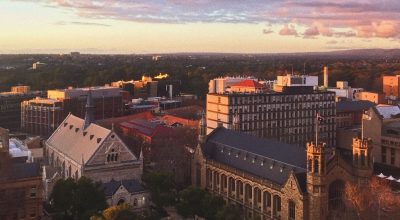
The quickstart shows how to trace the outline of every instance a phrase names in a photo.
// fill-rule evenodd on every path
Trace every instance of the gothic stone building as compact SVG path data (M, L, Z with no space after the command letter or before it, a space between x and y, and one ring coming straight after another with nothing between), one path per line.
M86 106L87 112L84 120L71 114L70 113L54 132L46 142L45 151L46 158L49 165L45 169L46 189L47 193L51 191L52 185L59 175L60 178L73 178L77 179L83 176L87 177L97 182L102 182L108 193L107 198L110 204L113 205L123 202L131 202L135 200L146 201L147 193L139 193L126 190L125 195L121 194L118 199L114 197L115 193L119 194L116 187L114 192L110 194L108 190L110 185L114 186L113 181L124 182L120 185L130 185L128 183L135 185L140 184L143 168L143 159L142 154L137 158L113 130L109 130L94 123L93 108L90 92L89 94Z
M342 219L345 207L342 199L345 182L349 181L362 183L372 175L372 162L370 154L369 140L353 139L353 157L347 158L334 149L326 147L325 143L320 143L316 146L313 142L307 144L306 149L300 148L296 145L288 144L269 139L263 139L250 135L227 129L220 126L207 136L204 117L200 124L199 144L195 151L192 166L192 181L194 185L204 188L211 192L224 198L228 203L235 204L244 209L246 219L307 219L311 220Z

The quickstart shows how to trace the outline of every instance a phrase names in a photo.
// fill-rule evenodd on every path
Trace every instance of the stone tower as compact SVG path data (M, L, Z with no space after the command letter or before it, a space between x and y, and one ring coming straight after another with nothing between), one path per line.
M327 187L325 183L326 175L326 169L327 149L325 143L320 142L317 146L313 143L307 143L307 190L309 197L309 220L321 220L326 219L328 212L328 205L327 201L328 199Z
M192 185L195 186L204 188L206 186L205 177L206 174L205 169L205 159L203 153L203 148L207 137L206 132L206 121L204 111L202 113L202 117L199 124L198 143L198 144L193 153L193 157L191 165L191 175Z
M352 150L353 152L353 165L355 173L354 174L358 180L359 183L363 183L367 181L371 176L373 171L373 163L371 153L372 155L372 148L371 139L365 138L362 139L358 138L353 138Z
M89 88L88 93L85 107L86 109L86 111L84 121L84 129L85 129L92 123L94 123L94 112L95 106L93 102L91 91Z

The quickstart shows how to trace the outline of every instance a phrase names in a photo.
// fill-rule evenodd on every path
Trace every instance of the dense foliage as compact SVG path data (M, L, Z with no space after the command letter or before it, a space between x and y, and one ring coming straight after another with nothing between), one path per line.
M81 177L77 182L73 179L69 178L65 180L61 179L62 180L57 181L50 196L51 207L55 214L55 219L66 220L78 219L79 220L86 220L95 213L104 209L107 207L106 200L103 190L99 184L93 183L89 178Z
M400 72L400 54L398 50L361 50L350 52L295 54L262 54L258 55L218 54L193 54L164 55L157 61L152 60L150 55L82 55L77 57L53 55L0 55L0 91L7 91L11 85L24 84L30 85L34 89L42 90L56 88L64 88L68 86L86 86L103 85L112 81L138 79L144 74L154 76L161 72L170 74L171 78L181 80L183 92L195 93L203 97L207 90L209 80L216 77L226 75L253 75L262 79L270 80L275 78L275 76L286 72L305 73L313 75L322 75L322 65L329 65L331 79L329 84L333 87L336 80L346 80L354 87L363 87L369 90L379 91L381 86L380 77L384 74L395 74ZM35 70L31 69L33 63L39 61L46 64Z

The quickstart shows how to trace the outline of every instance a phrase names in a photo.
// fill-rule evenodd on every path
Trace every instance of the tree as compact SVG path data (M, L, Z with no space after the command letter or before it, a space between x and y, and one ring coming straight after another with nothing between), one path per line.
M344 194L346 203L349 208L353 208L357 215L358 219L383 219L381 218L387 219L398 218L400 213L400 198L398 195L394 194L387 180L382 180L374 177L369 180L367 184L362 185L357 183L346 183L345 188Z
M104 193L99 184L93 183L89 178L81 177L77 182L73 179L69 178L65 180L61 180L57 181L50 196L50 202L53 209L56 213L57 219L89 219L89 217L107 207L106 201Z
M90 220L135 220L140 218L137 215L131 211L131 209L130 205L123 203L125 204L115 205L117 206L112 206L102 211L102 213L100 214L95 215L90 218Z
M146 187L150 192L151 193L152 201L160 208L164 206L173 204L174 203L175 195L176 195L175 190L175 185L172 176L167 173L162 172L158 171L151 171L143 174L142 179Z
M232 205L226 205L226 206L216 214L216 220L239 220L243 219L243 213L242 209L236 206Z
M195 218L198 216L202 217L208 220L212 220L216 218L217 213L224 207L224 202L221 197L217 197L202 189L195 187L190 187L183 190L179 193L179 201L177 205L177 209L178 213L184 217L189 218L187 217Z

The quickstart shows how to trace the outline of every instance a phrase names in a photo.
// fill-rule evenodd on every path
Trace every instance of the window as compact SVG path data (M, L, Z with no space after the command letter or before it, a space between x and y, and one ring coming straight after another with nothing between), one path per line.
M381 161L382 163L386 163L386 147L382 147L381 150L381 158L382 156Z
M111 149L111 152L107 154L107 162L117 162L118 160L118 152L115 151L115 149Z
M390 161L391 165L393 165L395 164L395 149L393 148L389 149L391 150L391 163Z
M296 214L295 207L295 202L294 202L291 200L289 200L288 213L289 211L289 220L295 220L295 212Z

